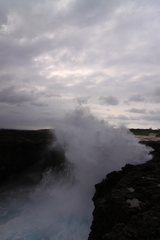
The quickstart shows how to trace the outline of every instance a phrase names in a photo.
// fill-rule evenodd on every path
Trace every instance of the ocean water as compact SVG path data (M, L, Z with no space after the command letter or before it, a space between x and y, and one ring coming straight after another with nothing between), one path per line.
M95 191L94 185L102 180L111 171L121 169L126 163L139 164L148 160L152 157L149 155L150 149L139 143L138 139L134 136L124 127L115 128L107 123L96 118L86 109L78 109L66 115L63 119L54 120L54 125L58 143L65 149L66 157L70 163L68 166L68 175L61 173L54 175L51 170L43 174L41 182L34 186L24 186L13 184L3 189L0 195L0 240L86 240L88 237L92 220L92 214L93 208L92 198Z

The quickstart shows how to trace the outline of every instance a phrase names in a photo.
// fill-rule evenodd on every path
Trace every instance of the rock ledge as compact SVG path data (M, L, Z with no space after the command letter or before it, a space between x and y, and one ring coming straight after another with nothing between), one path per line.
M88 240L126 240L147 240L160 239L160 142L147 142L146 144L154 148L153 159L144 164L135 166L129 164L122 168L122 170L117 172L113 172L107 175L103 181L95 186L96 190L93 200L95 207L93 214L93 220L90 234Z

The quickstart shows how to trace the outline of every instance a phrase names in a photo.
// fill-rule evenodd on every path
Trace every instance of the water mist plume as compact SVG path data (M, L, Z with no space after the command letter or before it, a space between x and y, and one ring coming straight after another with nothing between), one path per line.
M106 122L97 119L86 109L80 108L71 113L66 115L65 118L54 122L56 136L58 142L65 150L66 157L72 166L68 172L74 177L65 178L58 176L57 180L53 175L51 170L45 173L41 182L33 188L27 188L17 187L14 189L9 189L1 195L0 204L0 231L2 240L76 240L84 240L88 238L90 225L91 225L93 208L92 199L94 192L94 185L103 179L109 171L118 170L127 163L138 164L145 162L152 157L149 155L150 149L139 143L138 139L129 132L125 127L115 128L110 125Z

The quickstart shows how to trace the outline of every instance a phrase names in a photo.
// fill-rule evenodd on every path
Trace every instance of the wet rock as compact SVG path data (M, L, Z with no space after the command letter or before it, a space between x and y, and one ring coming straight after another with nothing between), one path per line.
M91 231L88 239L91 240L131 240L147 240L160 239L160 174L160 142L146 142L144 143L154 148L153 159L144 164L135 166L129 164L122 168L122 170L117 172L113 172L107 175L103 181L95 186L96 190L93 200L95 207L93 214L93 221L91 227Z

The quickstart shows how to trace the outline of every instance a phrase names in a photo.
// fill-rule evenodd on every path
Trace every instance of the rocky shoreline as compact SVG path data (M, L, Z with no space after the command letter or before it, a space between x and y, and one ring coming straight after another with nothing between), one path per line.
M21 177L21 182L28 183L37 183L41 178L43 172L49 168L55 169L58 171L64 168L66 161L64 153L60 146L52 144L57 141L53 131L54 130L41 129L43 130L5 130L1 129L0 132L0 186L3 186L5 183L13 181L20 177Z
M91 227L91 231L88 240L126 240L147 240L160 239L160 141L155 142L142 142L142 143L152 147L154 149L153 153L153 159L144 164L134 166L129 164L123 167L121 171L113 172L107 175L103 181L95 186L96 190L93 200L95 207L93 214L93 221Z

